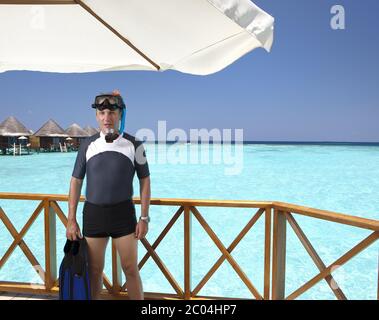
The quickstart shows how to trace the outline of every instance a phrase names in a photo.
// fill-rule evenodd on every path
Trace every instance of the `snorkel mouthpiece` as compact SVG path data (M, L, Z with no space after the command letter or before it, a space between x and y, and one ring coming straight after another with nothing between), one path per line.
M111 128L108 128L106 131L105 139L107 143L113 143L114 140L118 138L119 135L113 131L115 130Z

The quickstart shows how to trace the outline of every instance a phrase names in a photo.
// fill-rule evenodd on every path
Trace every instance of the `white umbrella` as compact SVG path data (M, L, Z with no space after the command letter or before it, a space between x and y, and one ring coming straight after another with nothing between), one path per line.
M70 137L69 137L64 140L74 140Z
M21 140L27 140L28 138L24 136L22 136L17 139Z
M248 0L108 0L0 0L0 72L11 70L28 70L54 72L81 72L123 70L164 70L171 69L187 73L204 75L219 71L255 48L262 47L269 51L273 41L273 18Z

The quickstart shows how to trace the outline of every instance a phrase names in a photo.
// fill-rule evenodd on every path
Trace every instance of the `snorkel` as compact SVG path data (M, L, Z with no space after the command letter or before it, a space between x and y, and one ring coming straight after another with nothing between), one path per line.
M116 138L117 140L118 136L123 134L123 132L125 125L126 112L126 108L122 108L124 109L120 109L121 114L121 118L119 122L119 130L118 128L119 134L115 133L115 130L112 128L106 128L106 132L105 139L107 143L112 143Z
M125 107L121 109L122 114L121 117L119 129L119 132L122 136L125 127L126 115L126 105Z

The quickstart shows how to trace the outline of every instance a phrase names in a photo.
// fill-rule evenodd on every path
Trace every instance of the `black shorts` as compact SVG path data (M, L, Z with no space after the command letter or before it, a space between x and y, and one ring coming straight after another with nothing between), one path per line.
M128 200L115 205L103 206L93 204L86 201L83 208L83 235L86 237L107 237L118 238L135 232L137 222L136 218L135 207L132 201Z

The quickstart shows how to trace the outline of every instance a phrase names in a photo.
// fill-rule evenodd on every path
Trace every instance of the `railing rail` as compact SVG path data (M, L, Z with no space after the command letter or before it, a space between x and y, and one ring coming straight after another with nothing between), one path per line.
M163 229L152 245L146 238L140 241L147 251L138 264L139 269L143 268L149 258L153 259L174 290L176 294L145 292L145 298L150 299L196 299L200 298L219 299L228 299L228 297L208 297L197 295L200 291L225 260L229 263L241 280L246 286L254 299L295 299L319 282L324 279L330 287L337 299L346 299L344 292L337 286L332 274L335 266L341 266L374 243L379 237L379 221L339 213L279 202L266 201L166 199L158 199L152 198L151 205L178 207L171 219ZM58 290L56 244L56 216L66 226L67 218L57 202L68 201L68 195L14 193L0 193L0 199L27 200L40 201L23 228L18 232L0 205L0 219L14 239L12 243L0 260L0 270L4 265L18 245L43 281L42 285L4 281L0 281L0 291L57 294ZM326 266L294 217L295 214L370 230L371 234L330 265ZM252 282L231 254L236 247L257 221L264 217L264 280L263 293L259 292ZM286 250L286 237L287 221L319 270L318 274L288 296L285 296ZM225 246L207 222L201 213L201 207L221 207L257 209L248 222L229 246ZM192 259L191 255L192 233L191 227L193 218L197 220L222 254L199 283L193 286L192 281ZM183 289L158 254L156 249L178 219L183 214L184 242L184 282ZM23 239L26 234L41 212L44 212L45 248L45 265L43 269ZM127 296L125 291L126 285L121 282L121 267L117 252L112 241L112 281L103 274L103 281L105 288L104 295ZM379 273L378 271L377 297L379 300ZM135 204L140 204L140 199L134 198ZM80 201L86 200L81 196Z

